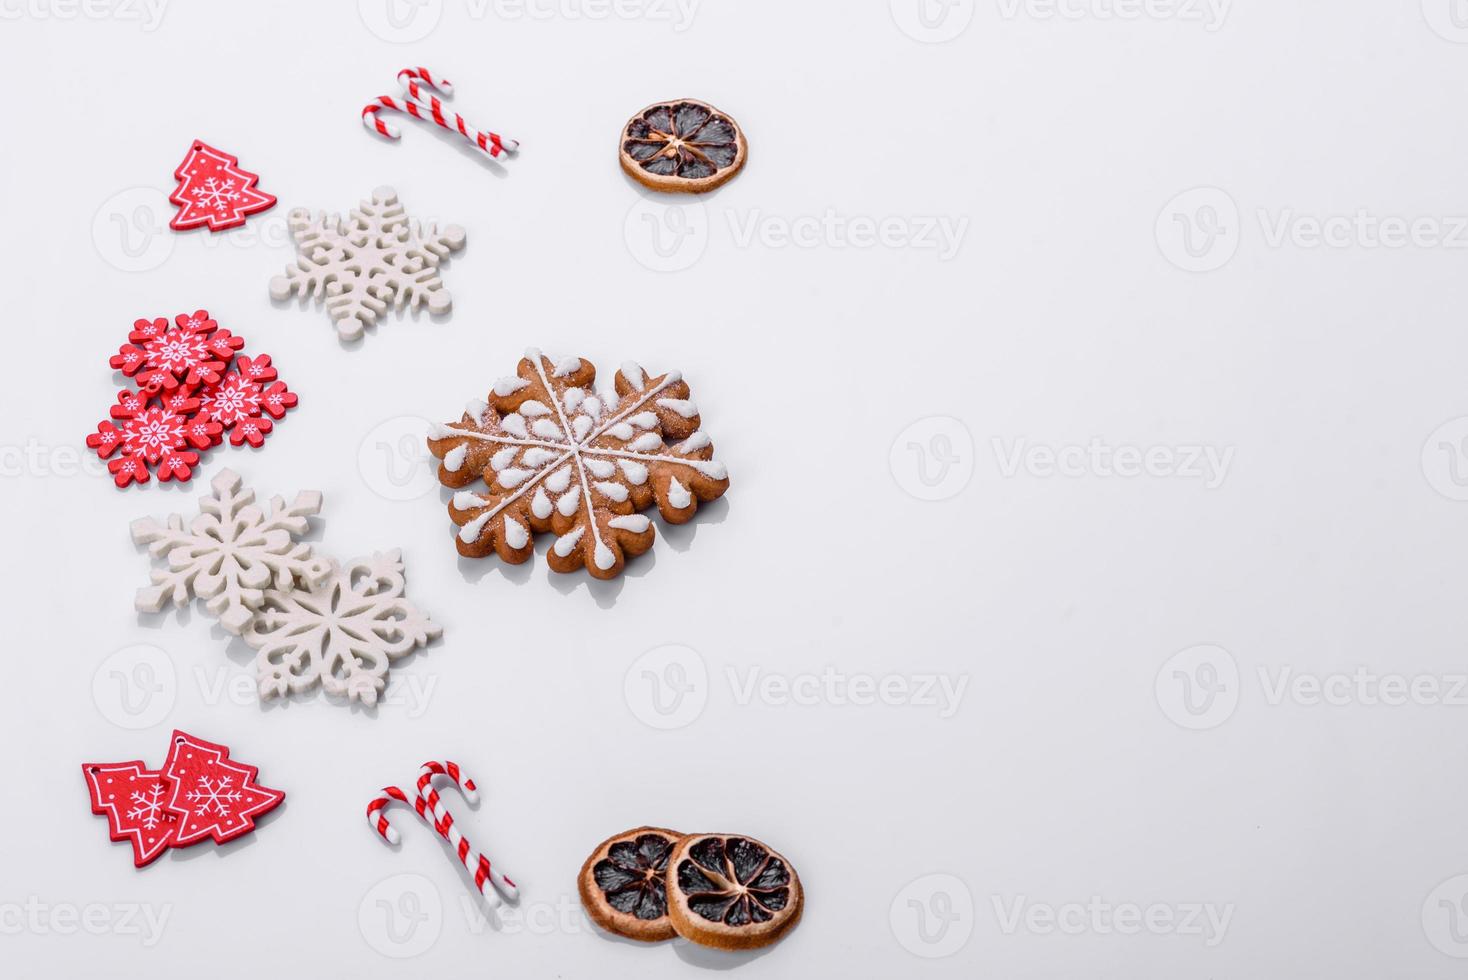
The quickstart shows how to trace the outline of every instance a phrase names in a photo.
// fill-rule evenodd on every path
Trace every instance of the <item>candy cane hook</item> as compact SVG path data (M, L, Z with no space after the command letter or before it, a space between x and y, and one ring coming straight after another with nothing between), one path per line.
M440 831L455 849L460 860L473 877L476 885L487 900L498 903L490 884L512 899L518 898L518 889L514 882L493 868L487 856L475 850L454 824L452 814L447 811L438 792L432 785L433 777L443 775L452 778L470 805L477 803L478 795L473 781L453 762L440 763L431 761L421 767L417 785L419 797L426 803Z
M447 96L452 96L453 85L445 79L435 78L427 68L404 68L397 75L406 92L405 97L380 96L362 109L362 120L365 127L392 141L400 138L400 129L378 116L382 109L401 111L418 119L432 122L441 127L459 133L492 159L505 152L515 152L519 146L518 142L488 131L481 131L467 122L462 116L448 109L430 90L436 90Z
M431 825L442 834L443 832L428 814L426 802L420 797L409 797L403 790L396 786L386 786L367 806L366 813L369 824L390 844L397 845L401 839L400 833L388 820L382 811L394 801L413 806L416 810L420 818Z

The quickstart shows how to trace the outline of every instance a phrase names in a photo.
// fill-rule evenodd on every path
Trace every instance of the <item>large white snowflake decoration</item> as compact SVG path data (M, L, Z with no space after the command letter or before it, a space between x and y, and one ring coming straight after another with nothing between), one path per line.
M264 604L244 634L245 641L260 652L255 660L261 699L305 691L319 682L327 693L374 705L386 684L390 663L441 635L442 629L404 597L404 569L398 549L351 561L310 591L267 591Z
M241 488L241 477L226 468L211 481L212 494L200 498L199 513L186 526L182 515L170 515L163 525L148 517L133 522L130 529L135 543L148 545L151 556L166 559L166 567L152 570L152 585L138 591L135 604L140 612L157 612L170 602L180 607L196 596L230 633L241 634L263 603L267 587L288 592L299 581L309 588L320 584L332 571L329 560L312 557L312 546L295 540L308 531L308 517L319 512L323 498L318 491L302 491L289 506L281 497L273 497L268 511L255 504L255 491Z
M597 394L594 365L573 356L555 363L532 348L519 363L516 376L496 382L487 402L470 403L460 422L434 428L427 446L441 462L439 480L456 489L483 477L488 494L458 491L449 505L450 518L460 526L455 545L462 555L476 557L495 551L505 562L523 563L533 551L532 532L551 532L558 536L547 557L552 570L568 573L584 566L595 578L610 579L622 571L626 556L644 553L653 543L652 521L638 512L656 504L663 519L676 525L691 520L699 504L721 497L729 485L725 465L712 459L713 447L701 424L688 386L677 372L649 377L639 365L627 361L616 374L613 393Z
M297 292L304 303L308 297L325 297L325 305L343 340L354 340L390 306L415 308L425 303L432 314L446 313L451 307L451 295L444 287L437 267L445 256L464 247L466 231L457 225L448 225L440 232L436 224L409 220L391 187L379 187L344 220L337 215L320 214L313 219L308 209L295 209L288 215L298 254L295 262L269 284L272 298L280 301Z

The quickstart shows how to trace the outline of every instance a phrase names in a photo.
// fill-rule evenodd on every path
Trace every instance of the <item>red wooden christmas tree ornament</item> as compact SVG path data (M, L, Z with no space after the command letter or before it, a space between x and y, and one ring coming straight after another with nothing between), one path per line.
M179 183L169 200L180 208L169 224L172 229L181 231L207 224L211 231L220 231L242 225L248 216L268 209L276 203L275 197L257 189L258 175L240 168L236 157L196 140L174 174Z
M130 841L133 848L135 866L141 868L152 862L173 843L179 817L167 810L165 804L171 788L160 771L149 771L140 760L117 763L89 763L82 767L90 792L93 812L107 817L110 839L117 842Z
M211 837L218 843L224 843L255 829L254 819L279 805L285 798L285 793L257 783L258 768L230 760L228 747L205 741L177 730L173 734L162 775L173 785L165 807L180 816L172 846L185 847Z

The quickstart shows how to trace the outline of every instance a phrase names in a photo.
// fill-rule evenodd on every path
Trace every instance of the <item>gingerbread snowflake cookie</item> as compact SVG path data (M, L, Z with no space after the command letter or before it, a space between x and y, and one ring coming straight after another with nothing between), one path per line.
M379 187L344 220L337 215L321 214L313 218L307 209L292 209L288 218L299 257L269 284L272 299L283 300L297 292L304 303L308 297L324 298L326 307L343 341L355 340L389 308L427 306L432 314L448 313L452 298L439 276L440 260L465 246L465 229L453 224L440 229L435 224L409 219L391 187Z
M700 504L719 498L730 485L725 466L714 460L712 442L702 429L689 387L676 371L654 376L629 361L616 374L612 391L597 393L595 366L574 356L554 361L532 348L518 364L517 373L495 383L486 402L471 402L460 421L435 427L428 441L429 452L442 461L438 474L442 484L457 489L482 479L484 491L461 490L450 500L449 516L459 527L455 545L462 556L481 557L493 552L506 562L521 563L531 557L534 533L554 533L548 559L554 572L572 572L584 566L595 578L610 579L622 572L626 558L648 551L655 537L651 520L640 512L655 504L664 520L677 525L692 519Z

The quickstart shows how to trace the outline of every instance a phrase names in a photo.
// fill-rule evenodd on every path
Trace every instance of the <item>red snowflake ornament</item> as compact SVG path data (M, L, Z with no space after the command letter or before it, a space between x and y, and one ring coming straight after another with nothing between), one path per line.
M272 419L281 419L287 410L297 404L299 398L280 381L269 356L263 354L254 358L240 357L236 364L237 370L226 374L219 384L212 386L202 394L200 415L228 430L230 444L237 446L245 443L258 448L273 429Z
M87 437L86 444L102 458L109 458L108 469L118 487L148 482L150 466L156 471L160 480L188 481L199 460L196 450L206 449L220 441L222 428L216 422L182 414L162 405L150 405L146 394L122 391L110 413L121 425L108 420L98 423L96 432ZM186 396L181 404L197 407L197 400Z
M186 156L173 175L180 182L169 200L180 208L170 223L172 229L180 231L206 225L215 232L242 225L248 216L268 209L276 204L276 198L257 189L258 175L240 168L236 157L195 140Z
M179 822L177 814L170 812L165 805L172 788L161 772L148 770L140 760L117 763L88 763L82 767L90 791L92 811L107 818L110 839L116 842L128 841L132 844L135 866L141 868L152 862L173 843Z
M211 836L216 843L224 843L253 830L255 819L279 805L285 798L285 793L256 783L258 768L229 760L229 748L175 730L162 774L171 784L171 793L165 805L168 810L180 815L173 846L188 846Z
M216 384L222 371L244 345L244 339L219 326L204 309L191 314L179 314L172 325L164 318L136 320L127 344L109 359L109 365L129 377L135 377L140 387L149 392L172 389L180 385Z

